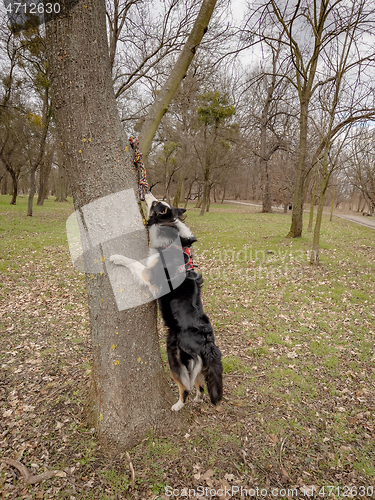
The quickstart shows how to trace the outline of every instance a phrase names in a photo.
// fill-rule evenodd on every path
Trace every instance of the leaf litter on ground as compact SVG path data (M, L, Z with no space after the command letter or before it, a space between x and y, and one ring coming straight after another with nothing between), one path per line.
M191 426L183 435L161 440L151 435L130 452L134 478L124 453L110 454L99 445L93 431L85 424L84 405L90 379L90 333L83 277L72 269L66 243L51 244L42 232L27 236L27 258L13 246L9 257L2 258L0 366L0 457L18 461L34 476L59 470L48 480L26 486L19 470L2 461L0 467L0 486L7 498L73 498L77 499L136 498L163 498L167 484L179 489L204 485L214 489L227 484L247 488L297 488L300 493L309 485L318 491L324 485L372 486L375 478L374 378L373 363L375 358L374 265L375 245L371 231L338 219L322 236L327 246L322 251L322 265L315 269L307 263L308 241L292 242L284 239L289 221L281 214L257 214L254 209L213 206L212 212L201 218L191 208L188 222L200 239L197 244L196 259L205 280L203 299L223 355L225 388L223 401L218 408L190 403ZM57 221L63 234L65 218L73 208L68 206L66 211L44 213L43 218ZM163 327L159 320L162 353L165 348ZM245 245L252 245L253 253L244 258ZM12 234L4 234L3 243L12 243ZM245 235L240 230L244 223L249 229ZM229 222L227 230L222 218Z

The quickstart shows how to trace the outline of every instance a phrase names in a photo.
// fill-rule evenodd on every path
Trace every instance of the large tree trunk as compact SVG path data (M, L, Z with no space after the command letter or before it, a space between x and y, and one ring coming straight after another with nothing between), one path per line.
M124 150L126 146L116 106L112 83L106 33L105 0L93 0L89 3L79 0L64 17L46 23L48 57L53 79L52 89L56 120L63 146L68 178L72 189L75 208L78 212L86 205L98 199L131 188L138 197L136 180L131 153ZM118 310L108 274L109 265L107 259L103 265L103 272L90 275L86 272L86 281L92 333L93 355L93 392L91 417L99 435L106 442L117 442L129 448L141 441L149 430L162 434L170 432L181 425L184 416L170 411L173 397L164 372L159 349L156 325L156 305L155 301L130 309ZM131 247L134 253L140 255L147 253L147 232L141 231ZM139 211L133 222L142 225L142 217ZM102 259L106 257L101 247Z
M217 0L203 0L201 8L192 30L171 73L162 88L158 93L156 99L143 123L139 136L140 149L145 157L148 153L158 126L161 120L166 112L171 101L182 80L185 76L191 62L203 37L206 32Z
M293 200L292 217L292 221L290 230L287 236L294 238L302 236L303 222L303 207L305 170L305 166L307 146L308 109L309 102L306 100L301 104L300 117L300 128L299 151L296 180Z

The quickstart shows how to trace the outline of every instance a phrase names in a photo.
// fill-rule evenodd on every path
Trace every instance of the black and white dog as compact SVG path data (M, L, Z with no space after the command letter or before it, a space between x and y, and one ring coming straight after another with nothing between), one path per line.
M158 201L152 194L145 194L150 240L150 252L146 265L132 259L119 255L112 255L109 260L117 265L127 266L135 276L139 278L143 284L148 286L154 297L158 298L161 314L168 329L167 338L167 349L169 365L172 378L178 384L180 397L178 402L172 406L172 411L179 411L184 405L188 395L195 383L197 391L195 401L202 401L205 381L212 404L216 404L221 400L223 391L221 354L214 342L214 333L208 317L203 310L200 291L203 281L201 276L194 269L190 247L197 240L181 219L185 210L173 207L162 201ZM163 281L169 286L167 290L161 291Z

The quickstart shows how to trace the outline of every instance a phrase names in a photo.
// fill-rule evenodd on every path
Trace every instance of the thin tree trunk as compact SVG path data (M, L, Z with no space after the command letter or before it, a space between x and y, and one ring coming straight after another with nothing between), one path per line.
M208 194L207 197L206 208L206 212L210 212L209 211L211 203L211 186L209 186Z
M178 207L180 202L181 197L183 200L183 195L182 193L184 184L184 180L185 179L181 178L178 183L177 188L173 201L172 205L175 207Z
M58 150L58 185L56 198L55 202L67 202L67 181L66 170L63 163L63 153L61 145Z
M181 202L185 200L185 178L182 178L181 182L180 191L180 198Z
M320 193L314 231L312 251L310 257L310 263L314 265L319 265L320 238L321 225L322 221L325 199L325 194L327 189L330 176L331 172L328 171L328 146L326 146L323 160L322 169L322 176Z
M201 8L196 20L193 28L170 75L160 91L158 92L157 97L148 114L142 126L139 136L140 149L145 157L147 156L153 139L159 124L162 118L167 111L170 103L174 95L186 73L200 43L207 29L217 0L203 0Z
M16 175L11 174L13 188L12 186L12 199L10 203L10 204L15 205L16 205L16 201L18 193L18 179Z
M8 175L9 175L7 171L5 171L5 174L1 182L1 194L4 195L8 194Z
M35 180L36 175L36 171L37 167L32 167L30 173L30 188L28 200L28 205L27 216L32 216L33 214L33 202L35 193L36 179Z
M48 181L52 166L53 156L53 149L44 160L41 165L39 176L39 183L38 196L37 205L42 206L47 196L48 185Z
M312 232L312 230L314 214L315 198L316 194L317 180L318 171L316 169L313 187L311 197L310 210L308 227L308 231L311 232Z
M35 161L31 166L30 177L30 189L28 203L28 207L27 216L32 216L33 212L33 203L35 192L36 184L36 180L35 178L37 169L41 164L43 160L45 151L47 134L51 115L51 104L49 104L49 98L48 96L49 90L47 86L43 98L43 131L42 135L40 139L39 149L37 157Z
M263 190L262 205L262 213L271 213L272 211L271 199L270 194L269 178L268 165L268 161L264 160L266 161L261 162L263 163L262 170L263 168L264 178Z
M171 203L170 198L170 187L173 174L171 175L169 175L168 168L168 159L166 164L165 181L165 193L164 198L170 206Z
M263 178L262 209L262 213L268 213L272 212L270 193L268 164L270 156L267 152L267 130L268 116L275 84L275 58L274 61L274 70L271 84L267 90L267 98L262 110L260 126L260 170Z
M198 195L197 202L195 206L195 208L200 208L202 205L202 187L200 184L198 187Z
M84 0L78 0L66 15L46 23L46 43L53 81L52 91L56 120L64 150L65 165L73 194L74 205L79 214L83 207L101 198L129 189L138 197L138 190L131 152L125 152L126 144L116 106L111 75L107 39L104 0L93 0L85 5ZM173 398L163 367L159 349L156 321L156 305L155 301L133 308L119 311L108 275L109 264L100 245L98 251L103 263L103 272L91 275L86 272L86 282L92 334L93 356L91 415L90 425L94 425L100 438L106 443L117 443L129 448L140 442L148 432L152 431L160 435L171 433L184 423L184 415L170 411ZM135 256L147 254L148 246L146 231L141 231L133 238L131 249ZM136 216L132 215L132 223L143 226L140 210Z
M361 207L360 209L361 205L362 199L362 194L360 191L359 194L357 209L357 212L361 212Z
M337 185L337 178L336 178L334 186L333 196L332 198L331 209L330 218L330 222L332 222L334 206L336 193Z
M225 204L224 203L226 192L226 186L224 186L223 193L222 197L221 204Z
M203 194L201 207L200 216L203 216L205 212L207 203L208 203L208 199L210 190L209 181L209 174L210 172L209 167L206 166L205 171L204 179Z
M189 186L188 194L187 195L185 201L184 209L185 209L186 211L187 207L191 193L193 184L194 184L194 181L192 181Z

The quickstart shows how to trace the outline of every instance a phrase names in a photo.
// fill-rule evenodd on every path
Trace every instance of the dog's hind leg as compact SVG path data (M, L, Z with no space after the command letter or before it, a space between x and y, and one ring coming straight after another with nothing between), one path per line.
M204 387L204 382L205 382L203 373L201 372L200 372L197 377L195 381L196 390L197 390L196 396L194 400L196 402L201 402L203 401Z
M180 397L177 403L176 403L171 407L172 411L178 411L184 407L188 394L189 396L189 392L187 389L182 383L179 376L175 373L171 371L171 375L173 379L177 384L179 389L179 393Z

